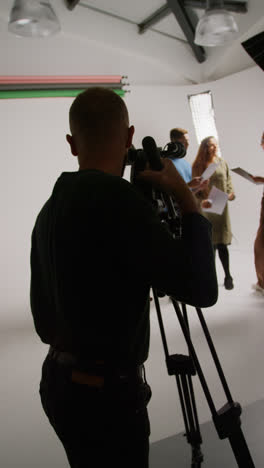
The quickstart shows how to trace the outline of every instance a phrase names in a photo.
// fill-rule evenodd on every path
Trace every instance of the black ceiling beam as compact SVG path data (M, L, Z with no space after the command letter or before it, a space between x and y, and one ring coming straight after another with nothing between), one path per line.
M69 10L73 10L77 4L78 4L80 0L64 0L66 5Z
M167 0L167 3L179 24L191 47L198 62L201 63L205 61L206 57L205 51L203 47L199 46L194 43L195 31L195 26L193 25L187 12L183 0Z
M233 0L224 0L224 8L229 11L231 12L238 13L247 13L248 11L248 1L246 0L235 1ZM206 0L183 0L184 5L187 7L201 9L206 9Z
M165 4L165 5L161 7L152 14L138 25L138 31L139 33L143 33L149 28L167 16L171 13L171 10L167 4Z
M144 33L148 29L167 16L171 13L171 8L166 4L161 7L152 14L138 25L139 33ZM236 13L248 13L248 0L241 0L239 1L229 0L224 1L224 6L226 10ZM206 10L206 0L183 0L184 7L202 9ZM68 1L77 1L75 0L65 0Z

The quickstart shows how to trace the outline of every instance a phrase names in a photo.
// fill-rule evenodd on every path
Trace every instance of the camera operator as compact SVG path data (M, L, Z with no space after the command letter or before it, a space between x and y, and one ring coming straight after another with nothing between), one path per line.
M187 184L194 192L203 189L208 185L208 181L202 181L201 177L196 177L192 178L192 168L190 163L184 159L183 159L186 154L187 150L189 146L189 135L187 130L182 128L174 128L170 130L170 141L173 143L178 143L182 144L185 150L180 158L179 157L171 158L176 168Z
M151 390L145 379L144 363L148 358L150 331L149 302L150 287L158 288L182 302L200 307L210 307L216 302L218 293L210 224L199 212L195 198L169 159L164 159L162 171L145 170L139 176L146 184L150 184L174 197L182 210L183 228L181 240L176 240L161 222L156 212L135 186L123 179L127 150L131 147L134 127L130 126L127 109L122 98L109 89L94 87L79 94L71 106L69 115L71 135L66 135L72 154L78 158L79 170L75 172L63 172L56 182L52 193L38 215L32 234L31 261L31 308L36 330L42 341L51 346L43 364L40 388L41 401L45 412L63 445L72 468L101 467L112 464L117 468L147 468L150 430L147 408L151 395Z

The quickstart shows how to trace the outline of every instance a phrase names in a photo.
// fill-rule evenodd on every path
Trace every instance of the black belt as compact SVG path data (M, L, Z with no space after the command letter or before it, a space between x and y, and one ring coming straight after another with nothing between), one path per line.
M80 365L80 359L71 353L57 350L51 346L50 346L48 354L52 359L59 363L63 365L71 366L75 366Z
M74 370L78 370L89 375L105 376L111 378L117 378L122 381L131 380L140 380L145 379L145 372L144 365L140 365L127 368L118 368L113 365L109 366L109 365L106 366L104 362L100 360L86 363L78 358L74 355L68 352L62 351L57 350L50 346L48 354L51 359L55 360L59 364L70 367Z

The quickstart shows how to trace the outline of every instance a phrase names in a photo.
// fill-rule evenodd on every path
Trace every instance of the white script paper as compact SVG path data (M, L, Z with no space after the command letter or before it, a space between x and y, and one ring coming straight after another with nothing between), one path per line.
M217 163L211 163L205 170L202 174L201 176L202 180L206 180L210 178L215 171L217 167L220 163L219 162Z
M231 169L231 170L241 176L253 183L259 185L257 184L262 184L262 182L255 182L252 177L252 175L243 169L239 167Z
M208 196L208 199L212 202L212 206L209 208L203 208L203 211L215 213L220 215L222 214L228 200L228 194L218 189L214 186L213 186Z

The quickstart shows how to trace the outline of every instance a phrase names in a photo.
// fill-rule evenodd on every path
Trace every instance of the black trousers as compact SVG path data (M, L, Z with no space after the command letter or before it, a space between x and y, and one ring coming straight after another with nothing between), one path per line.
M101 388L90 387L84 384L73 383L71 379L72 368L61 366L48 355L43 363L40 387L40 395L43 408L49 420L65 449L71 468L79 468L115 466L115 468L148 468L150 424L147 409L147 405L151 397L151 391L149 386L144 380L133 383L129 382L112 383Z
M225 276L226 278L231 277L229 266L229 257L228 246L225 244L215 244L214 247L214 251L218 250L218 254L224 270Z

